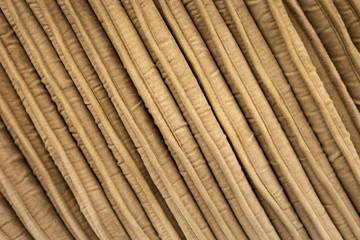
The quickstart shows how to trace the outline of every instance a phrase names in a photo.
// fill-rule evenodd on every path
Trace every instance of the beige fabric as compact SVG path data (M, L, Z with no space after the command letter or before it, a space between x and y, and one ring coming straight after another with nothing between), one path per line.
M0 239L272 239L360 239L360 51L360 4L355 0L120 0L0 0Z

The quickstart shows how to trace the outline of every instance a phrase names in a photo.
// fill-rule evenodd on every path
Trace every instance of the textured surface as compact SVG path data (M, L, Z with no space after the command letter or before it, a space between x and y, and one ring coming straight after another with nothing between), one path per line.
M360 239L360 2L355 0L61 0L0 0L0 239L199 239Z

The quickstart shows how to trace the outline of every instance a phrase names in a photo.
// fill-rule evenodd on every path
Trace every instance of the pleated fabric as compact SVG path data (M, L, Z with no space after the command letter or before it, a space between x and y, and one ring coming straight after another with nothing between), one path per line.
M42 0L0 0L0 239L139 239L194 239L198 240L225 239L360 239L360 2L356 0Z

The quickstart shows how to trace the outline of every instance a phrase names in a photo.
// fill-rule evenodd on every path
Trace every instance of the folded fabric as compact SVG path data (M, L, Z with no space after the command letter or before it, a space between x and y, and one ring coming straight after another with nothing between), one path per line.
M354 0L90 0L0 0L0 239L262 239L360 239L360 2Z

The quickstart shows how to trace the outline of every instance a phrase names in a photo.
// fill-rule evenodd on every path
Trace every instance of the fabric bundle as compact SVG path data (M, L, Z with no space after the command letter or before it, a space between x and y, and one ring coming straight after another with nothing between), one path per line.
M360 0L350 0L0 0L0 239L195 239L200 240L223 239L360 239Z

